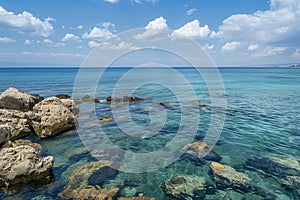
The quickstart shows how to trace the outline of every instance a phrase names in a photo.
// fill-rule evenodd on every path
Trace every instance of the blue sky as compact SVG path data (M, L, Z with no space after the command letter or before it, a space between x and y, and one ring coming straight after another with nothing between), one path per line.
M37 0L24 1L10 0L0 0L0 65L80 65L88 53L96 46L124 31L137 28L154 27L160 29L169 29L179 34L184 35L193 39L203 46L218 66L244 66L289 63L300 63L300 29L298 25L300 20L300 0L294 0L194 0L190 1L155 0L62 0L41 1Z

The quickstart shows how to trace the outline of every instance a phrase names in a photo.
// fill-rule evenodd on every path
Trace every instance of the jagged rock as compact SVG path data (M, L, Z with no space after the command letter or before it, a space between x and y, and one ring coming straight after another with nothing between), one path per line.
M212 173L212 175L218 186L225 187L233 187L239 189L247 189L249 188L249 184L251 180L247 175L236 171L236 170L229 166L220 164L221 163L213 162L212 162L210 166Z
M42 149L42 146L41 145L37 143L33 143L29 140L25 140L21 139L20 140L16 140L12 142L11 141L7 142L4 146L3 144L3 148L15 148L19 146L26 145L31 147L34 148L36 153L40 154Z
M9 125L5 124L1 125L3 124L0 124L0 145L5 143L11 139L11 127Z
M61 102L59 98L55 97L45 99L39 103L34 106L33 112L27 113L28 117L30 118L30 122L37 136L44 138L53 136L57 134L65 131L74 127L75 125L75 117L73 113Z
M197 142L187 145L184 150L185 150L185 155L193 161L197 163L202 163L206 160L216 161L220 161L222 159L221 156L210 148L209 149L208 145L204 142L197 141Z
M44 101L44 97L43 97L38 94L29 94L35 97L37 101L36 103L38 103L42 101L43 99Z
M113 120L113 118L108 116L104 116L100 118L99 123L103 123L108 122Z
M33 181L41 181L46 182L50 180L51 176L51 171L53 164L53 157L51 156L40 158L40 150L37 145L27 141L22 142L20 141L12 144L12 147L5 147L0 150L0 187L8 187L11 185Z
M125 197L118 198L118 200L155 200L155 198L144 197L142 193L140 194L138 195L140 196L134 197L129 197L125 198Z
M166 181L164 185L166 193L180 199L187 199L202 198L205 196L206 182L204 178L203 177L191 176L178 176Z
M69 182L65 189L60 193L59 192L59 197L65 199L90 200L112 200L119 190L118 188L114 188L110 189L103 188L103 189L97 186L89 186L88 184L88 180L91 175L96 171L102 168L103 167L111 165L111 162L107 161L100 161L98 162L93 162L82 165L75 168L72 173L69 177Z
M54 96L60 99L69 99L72 97L66 94L58 94Z
M35 104L38 103L39 99L38 97L28 94L22 91L15 88L10 87L0 95L0 107L8 109L24 111L27 111L32 110Z
M79 108L75 102L74 100L70 99L61 99L60 101L62 102L64 106L68 108L74 115L78 115L79 113Z
M300 176L300 165L299 161L295 158L291 156L271 155L267 156L269 157L252 157L250 158L245 162L247 166L248 166L255 169L259 169L271 174L281 177L288 176Z
M12 110L0 109L0 144L2 144L8 141L9 140L13 140L24 137L32 132L31 128L29 124L29 121L25 113L21 112L22 111Z
M99 103L100 101L101 100L94 98L92 98L88 95L84 95L86 96L82 97L81 101L84 102L88 102Z

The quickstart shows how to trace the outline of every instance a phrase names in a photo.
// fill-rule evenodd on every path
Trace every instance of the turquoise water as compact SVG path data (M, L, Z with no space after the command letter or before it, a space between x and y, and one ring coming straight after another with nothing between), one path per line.
M300 69L294 68L221 68L220 72L225 85L227 106L224 128L217 144L213 149L222 156L222 163L230 166L241 172L245 173L253 179L255 187L260 188L265 194L257 194L266 199L298 199L294 191L287 190L281 185L282 181L278 177L247 168L244 163L251 156L266 156L273 154L293 156L300 160L300 109ZM175 104L170 104L179 100L170 90L158 85L150 84L135 90L134 96L142 97L148 100L131 105L131 117L137 124L144 125L149 123L148 113L144 109L161 102L172 105L174 109L167 109L168 117L163 129L156 135L146 140L140 140L125 135L114 122L101 125L102 129L113 143L126 151L139 152L150 152L162 148L174 137L178 129L180 121L180 114ZM51 155L55 156L54 178L50 184L39 187L34 186L14 188L5 193L0 193L0 198L15 198L31 199L37 196L42 196L58 199L57 195L66 185L68 175L74 167L95 160L88 152L81 152L70 157L68 153L81 150L84 146L81 141L80 133L64 134L49 139L41 140L33 136L28 138L39 143L44 147L44 155ZM159 199L175 199L165 195L162 185L168 179L178 175L185 174L190 175L194 174L203 177L209 182L214 183L209 174L209 162L199 166L187 159L180 159L165 168L148 173L135 174L129 173L119 173L115 179L106 182L104 187L120 187L120 195L127 196L142 192L147 196ZM36 68L24 69L0 68L0 93L12 86L30 93L36 93L46 97L61 93L72 95L74 81L76 77L77 68ZM103 100L110 95L114 85L128 69L110 69L104 74L96 93L96 98ZM193 87L198 99L210 104L211 99L204 81L197 75L193 69L178 69L179 73L186 77ZM211 110L201 109L199 126L195 134L195 139L203 139L206 133L212 116L225 111L212 108ZM111 114L110 105L103 102L95 105L97 117ZM243 193L235 194L234 190L229 188L227 192L233 192L233 199L241 199L247 195ZM223 190L215 189L217 193ZM186 102L181 102L188 104L188 96ZM167 75L161 76L168 79ZM94 69L90 69L92 74Z

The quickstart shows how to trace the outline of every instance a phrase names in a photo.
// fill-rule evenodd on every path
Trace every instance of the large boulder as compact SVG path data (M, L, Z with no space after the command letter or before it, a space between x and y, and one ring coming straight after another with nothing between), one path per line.
M245 190L249 189L249 184L251 180L247 175L240 172L238 172L234 169L232 167L215 162L212 162L210 166L212 173L213 178L216 182L218 187L219 186L223 188L230 187Z
M22 111L12 110L0 109L0 144L2 144L8 141L8 140L12 140L21 138L31 133L32 132L31 128L29 124L29 121L25 113L21 112Z
M76 104L74 100L70 99L60 99L60 100L63 104L63 105L69 109L74 115L79 115L79 108L77 104Z
M193 161L197 163L202 164L207 160L214 161L219 161L222 159L220 155L210 148L205 142L198 141L191 144L189 144L184 148L185 152L184 156L186 156Z
M0 150L0 187L8 187L11 185L33 181L39 181L48 182L51 177L51 171L53 164L53 157L51 156L46 157L42 158L39 156L41 152L41 148L38 144L34 144L29 141L19 141L8 145Z
M63 199L69 199L84 200L88 199L93 200L112 200L115 196L119 190L118 188L107 189L105 188L101 188L98 186L91 186L88 184L88 180L91 175L96 171L99 170L104 167L111 165L111 162L107 161L101 161L97 162L93 162L82 165L75 168L72 173L69 177L69 182L65 189L60 193L59 192L59 197Z
M174 197L181 199L191 199L202 198L205 196L206 182L204 178L202 177L192 176L188 176L184 175L186 176L178 176L166 181L164 185L165 191L168 194Z
M75 126L75 117L73 113L61 102L59 98L55 97L45 99L39 103L34 106L33 112L29 112L27 113L33 128L38 137L43 138L50 137L70 129Z
M36 96L31 95L24 92L15 88L8 88L7 90L3 92L0 96L0 107L3 108L15 110L26 111L32 110L35 104L39 102L40 99Z

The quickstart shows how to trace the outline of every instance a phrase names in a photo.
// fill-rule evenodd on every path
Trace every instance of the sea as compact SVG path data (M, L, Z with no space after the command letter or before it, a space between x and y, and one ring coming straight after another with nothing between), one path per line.
M210 73L210 68L200 72L193 68L172 68L182 79L178 78L167 70L160 71L143 69L130 76L126 76L133 68L118 67L100 70L91 68L85 70L85 77L79 76L80 69L76 67L1 67L0 72L0 93L13 86L28 93L38 94L46 98L59 94L67 94L73 97L76 90L76 97L87 95L99 99L99 103L92 104L94 116L98 119L105 116L112 116L119 120L97 124L97 129L83 133L81 128L46 139L40 139L33 135L26 138L42 145L43 149L42 156L54 155L53 177L50 183L44 184L28 184L10 188L0 192L0 199L60 199L58 194L64 190L75 167L91 162L95 162L98 158L93 155L91 145L96 147L102 138L97 136L99 129L99 134L104 134L111 144L125 152L135 153L135 163L143 163L142 166L130 163L121 169L117 175L99 183L102 188L119 188L118 197L131 197L142 193L147 197L153 197L158 200L165 200L180 199L166 193L164 187L165 181L177 176L188 175L203 177L213 188L199 199L230 199L234 200L251 199L276 199L280 200L299 199L300 189L284 187L282 176L247 166L247 161L250 157L265 158L272 156L291 158L300 161L300 68L268 67L252 67L217 68L218 75L221 79L223 89L215 93L208 84L214 84L214 78L207 81L202 73ZM229 166L251 178L251 189L246 191L231 187L220 187L216 185L210 170L210 160L199 163L185 157L180 156L169 159L168 154L164 155L165 151L159 151L169 145L178 134L182 138L188 137L192 138L188 143L205 140L208 136L210 130L215 131L216 141L212 144L213 150L222 157L221 163ZM112 104L105 101L108 96L123 98L124 94L129 96L143 98L143 100L127 104L121 102ZM171 162L148 165L145 158L152 152L160 152L160 161L164 159ZM78 91L75 85L83 79L88 80L98 76L95 89L87 84ZM195 100L202 102L200 106L195 104ZM99 184L92 181L90 185ZM122 111L126 111L130 114L126 115ZM117 84L119 89L114 90ZM215 125L212 120L218 121ZM89 142L84 138L90 138ZM200 113L195 114L195 110ZM154 76L155 80L151 81Z

